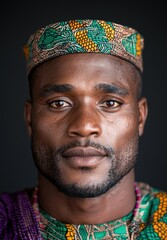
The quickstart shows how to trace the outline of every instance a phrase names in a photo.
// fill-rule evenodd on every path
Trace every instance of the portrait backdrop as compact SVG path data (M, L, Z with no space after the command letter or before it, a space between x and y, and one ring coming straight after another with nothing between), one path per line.
M26 187L34 186L37 182L37 172L33 160L31 152L30 140L27 134L24 121L24 104L29 95L25 61L23 53L23 47L30 35L39 28L58 21L72 19L102 19L133 27L143 35L145 40L145 46L143 55L144 61L143 86L143 95L147 97L149 110L144 135L140 138L139 147L139 151L136 168L136 180L146 182L155 187L167 191L167 176L166 172L167 166L166 138L167 130L166 100L167 78L167 48L166 7L162 4L150 4L145 2L144 6L141 2L113 1L103 2L99 3L95 2L90 5L85 2L79 2L75 5L70 2L67 3L63 1L57 4L57 1L20 1L20 3L12 2L5 2L3 8L1 5L1 35L0 39L1 47L0 55L1 81L0 94L1 98L0 125L0 191L6 191L11 192L19 190Z

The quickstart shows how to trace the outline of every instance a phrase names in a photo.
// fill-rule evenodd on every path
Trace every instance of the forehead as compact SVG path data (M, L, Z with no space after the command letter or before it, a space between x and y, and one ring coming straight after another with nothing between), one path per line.
M84 85L88 86L93 85L100 83L106 83L111 84L122 85L125 87L129 88L135 85L135 80L137 77L138 71L135 66L133 66L130 62L126 61L114 56L102 54L90 53L79 53L75 54L70 54L57 57L44 63L40 65L34 70L32 75L33 85L37 85L41 87L50 84L69 84L74 85L79 87Z

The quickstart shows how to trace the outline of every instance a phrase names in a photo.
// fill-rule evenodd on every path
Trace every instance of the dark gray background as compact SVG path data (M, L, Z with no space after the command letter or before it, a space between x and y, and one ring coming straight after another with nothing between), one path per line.
M37 179L37 173L32 158L30 146L30 140L27 135L24 122L24 103L28 95L28 84L26 76L25 63L22 48L26 42L30 34L39 28L56 21L78 18L95 18L107 20L130 26L137 29L145 38L144 62L144 72L143 76L144 82L144 95L147 96L149 108L149 114L145 129L145 132L140 141L140 149L138 157L138 162L136 166L136 180L146 182L155 187L167 190L167 156L166 152L167 146L166 142L167 124L166 107L167 87L167 63L166 59L167 53L167 24L166 7L160 3L143 5L140 1L131 2L109 1L99 2L89 3L79 0L76 4L60 2L58 6L55 1L45 1L41 2L33 1L20 1L20 3L6 3L1 9L0 24L1 22L0 53L1 82L0 93L1 101L0 124L0 191L7 191L12 192L27 187L36 185Z

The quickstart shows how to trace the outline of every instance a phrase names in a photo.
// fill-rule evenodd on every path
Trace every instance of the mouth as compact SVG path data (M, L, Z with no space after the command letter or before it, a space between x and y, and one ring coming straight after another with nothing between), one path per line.
M64 157L67 161L67 164L74 168L80 168L95 167L106 157L107 157L106 153L103 152L95 149L94 148L86 147L77 147L70 149L64 152L63 155L63 159Z

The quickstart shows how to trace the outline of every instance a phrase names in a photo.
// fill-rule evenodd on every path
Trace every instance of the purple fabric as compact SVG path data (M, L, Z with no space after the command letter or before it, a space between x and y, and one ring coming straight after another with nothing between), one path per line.
M29 239L38 240L42 240L42 238L40 234L39 226L36 219L35 213L31 205L28 195L26 191L18 191L20 192L12 193L1 193L0 196L0 239L7 240L31 240Z

